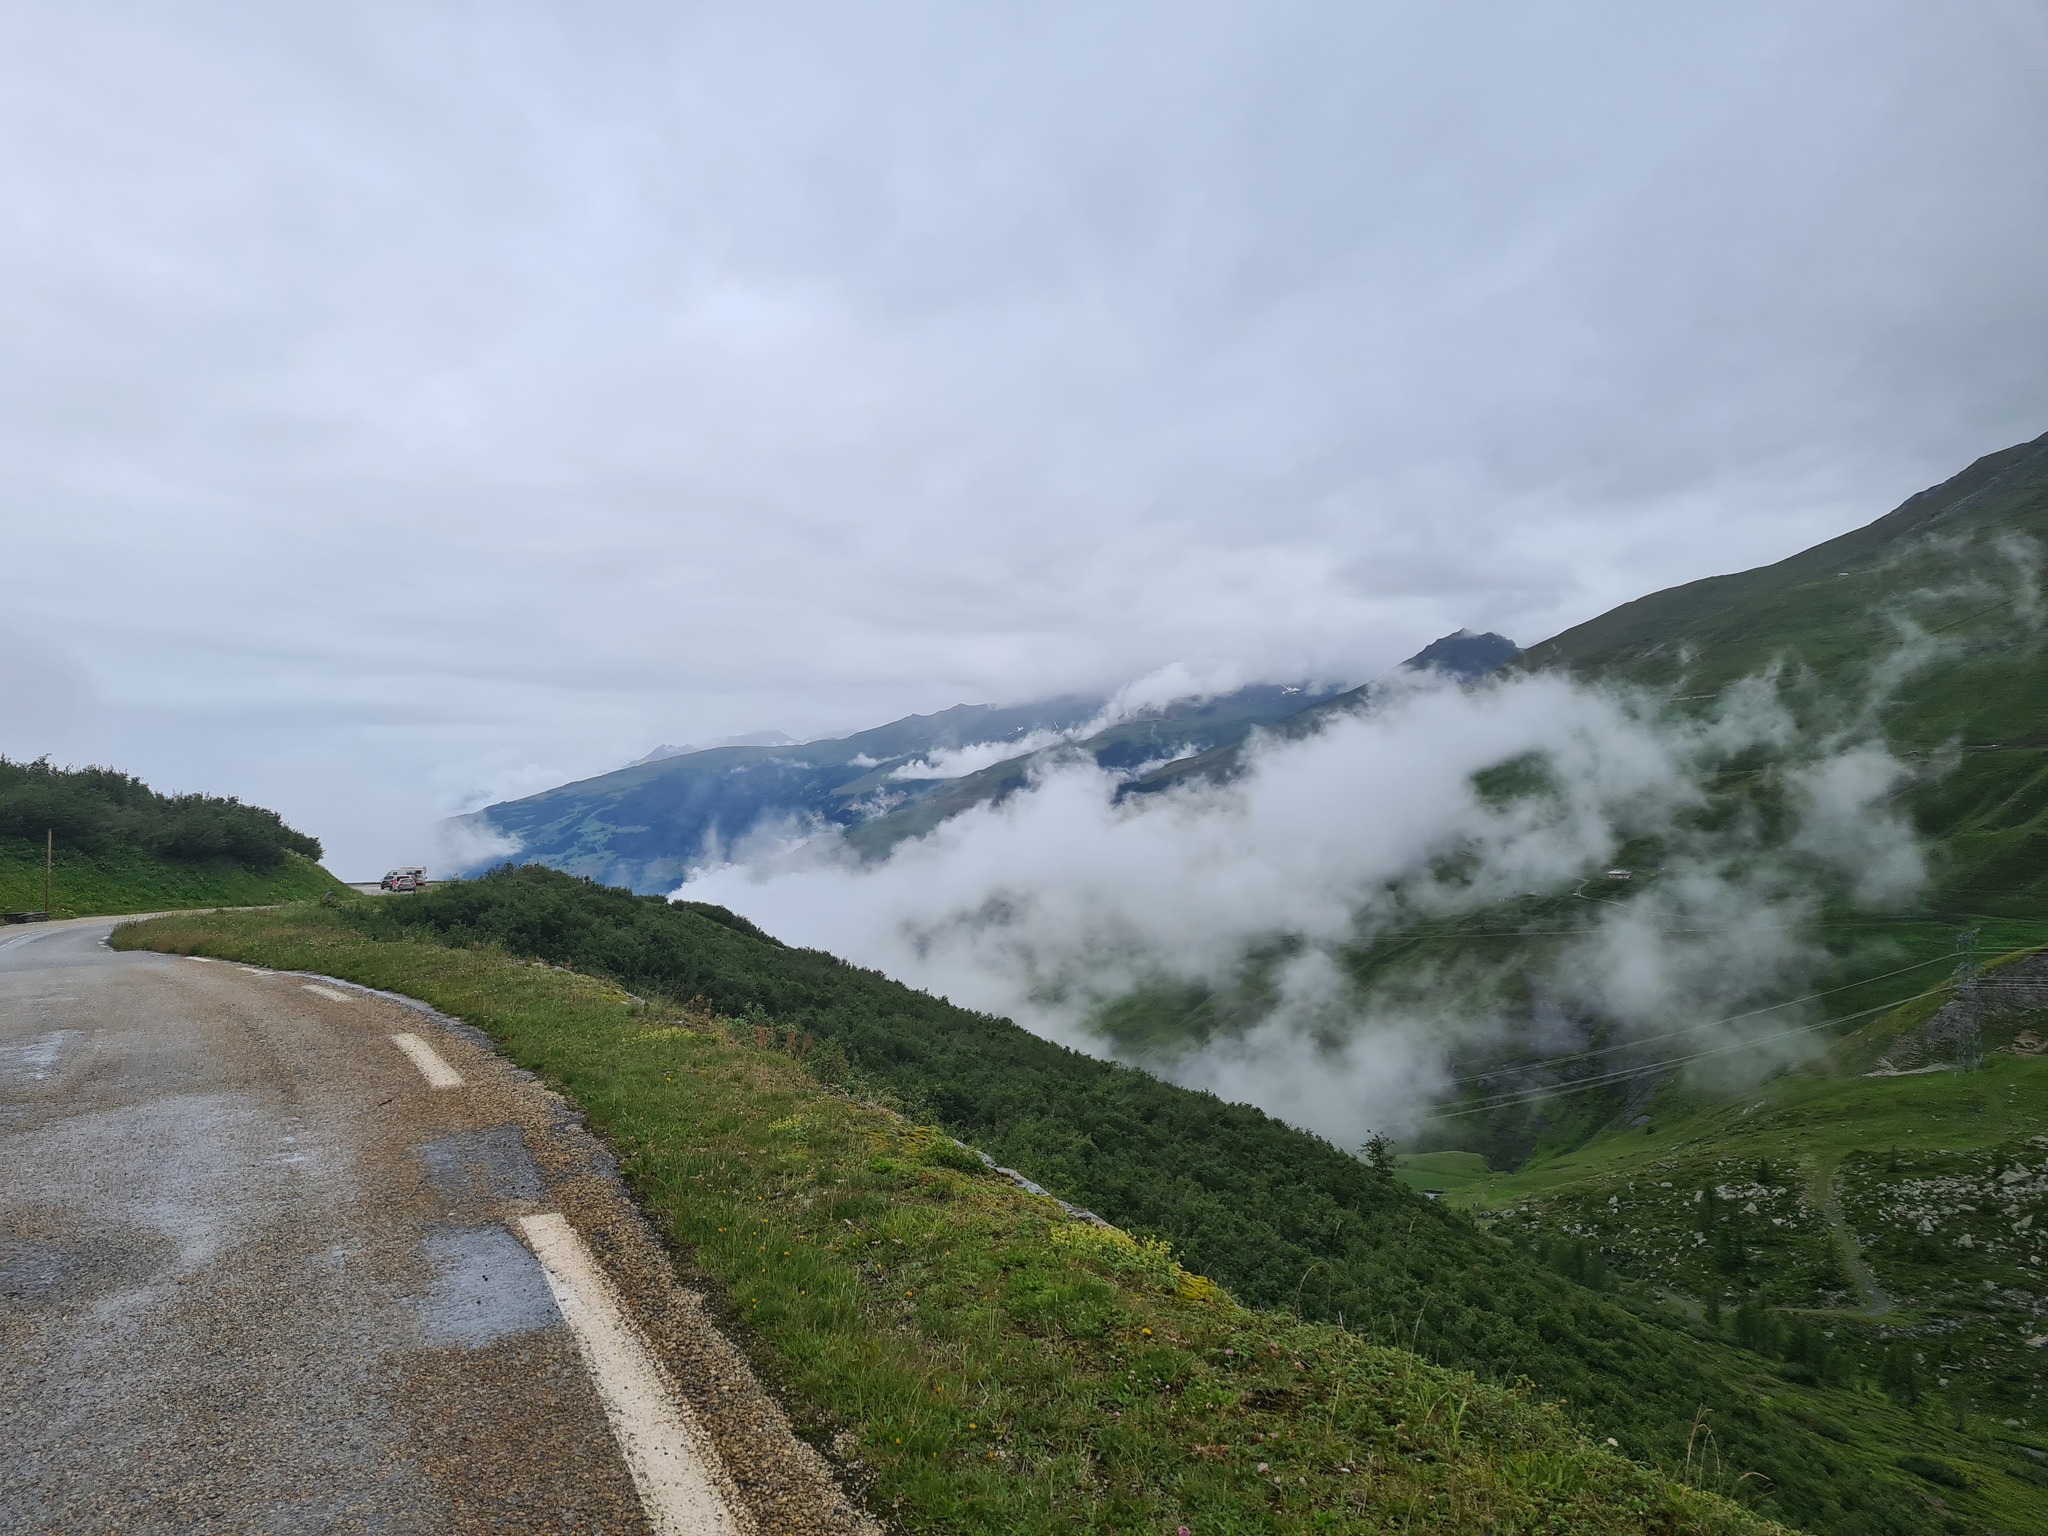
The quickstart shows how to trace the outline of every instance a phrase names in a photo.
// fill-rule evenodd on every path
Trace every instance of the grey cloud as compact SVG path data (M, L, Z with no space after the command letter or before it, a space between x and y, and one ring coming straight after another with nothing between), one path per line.
M1469 691L1419 681L1368 715L1341 718L1314 737L1256 745L1243 780L1119 802L1117 778L1084 763L1048 770L1029 791L961 816L871 866L826 839L750 853L691 877L680 894L730 905L788 941L821 946L1091 1051L1118 1053L1100 1034L1103 1005L1141 985L1236 985L1259 954L1294 945L1276 980L1277 999L1248 1029L1150 1050L1146 1063L1179 1080L1254 1102L1351 1146L1369 1129L1414 1130L1449 1077L1454 1056L1527 1025L1531 1001L1609 1022L1622 1040L1728 1021L1688 1035L1684 1049L1733 1046L1720 1070L1738 1077L1793 1058L1811 1041L1775 1039L1797 1016L1748 1012L1796 994L1827 961L1811 927L1818 907L1811 865L1839 876L1855 897L1883 906L1917 893L1925 874L1912 827L1885 802L1908 770L1872 743L1799 734L1776 679L1762 676L1728 689L1704 717L1675 716L1660 697L1539 675L1508 677ZM1662 851L1629 902L1586 896L1572 937L1530 969L1529 998L1486 959L1352 985L1342 957L1360 937L1537 893L1583 892L1633 839L1647 837ZM1748 751L1766 751L1791 794L1794 834L1774 848L1749 817L1697 823L1713 775ZM1542 762L1550 791L1494 803L1474 785L1476 772L1522 759Z
M90 755L97 727L97 697L89 676L63 645L0 621L0 754L23 762L47 754L61 761Z
M1786 553L1865 518L2048 418L2044 25L2031 8L1843 4L1652 12L1618 3L1466 12L1391 6L553 8L515 5L16 10L0 20L0 206L0 505L16 623L62 626L111 711L155 724L120 741L138 769L286 789L352 868L381 869L424 822L525 763L587 773L672 741L780 725L811 735L956 702L1117 685L1162 666L1363 677L1459 624L1533 638L1654 586ZM251 771L239 733L280 701L331 708L333 721L271 778ZM384 697L388 730L338 723ZM393 742L414 707L451 719Z

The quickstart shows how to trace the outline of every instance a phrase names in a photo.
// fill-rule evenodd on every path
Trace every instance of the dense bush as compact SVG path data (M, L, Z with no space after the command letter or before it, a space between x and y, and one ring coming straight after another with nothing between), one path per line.
M42 842L48 830L66 850L94 853L131 846L172 862L193 863L224 859L254 871L275 867L290 852L318 861L322 854L320 841L288 827L276 812L228 798L196 794L165 797L131 775L107 768L59 769L44 759L24 764L0 758L0 837Z
M865 1078L929 1113L955 1135L1136 1234L1169 1239L1188 1268L1220 1281L1247 1303L1296 1308L1504 1381L1525 1376L1562 1398L1596 1433L1621 1435L1631 1452L1676 1464L1702 1408L1711 1408L1722 1457L1768 1476L1778 1504L1798 1522L1834 1532L1902 1532L1925 1528L1885 1480L1846 1479L1841 1450L1740 1384L1761 1362L1604 1297L1480 1231L1465 1217L1411 1193L1382 1170L1260 1112L1071 1051L999 1018L969 1011L818 951L786 947L723 909L634 895L533 865L351 910L352 920L389 938L410 934L458 944L482 944L608 976L631 988L811 1032Z

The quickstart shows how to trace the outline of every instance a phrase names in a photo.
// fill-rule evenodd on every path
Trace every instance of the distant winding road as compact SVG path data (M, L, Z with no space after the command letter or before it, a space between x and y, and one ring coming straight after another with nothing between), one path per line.
M870 1530L674 1274L599 1147L560 1100L501 1060L472 1031L398 1002L308 977L105 948L106 919L0 932L0 1523L7 1532L658 1532L664 1536Z

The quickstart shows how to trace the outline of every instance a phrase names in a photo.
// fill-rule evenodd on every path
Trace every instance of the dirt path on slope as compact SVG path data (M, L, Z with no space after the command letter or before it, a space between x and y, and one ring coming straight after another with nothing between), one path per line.
M1845 1269L1865 1300L1857 1315L1876 1318L1890 1314L1894 1305L1862 1254L1858 1240L1846 1221L1841 1207L1837 1185L1839 1174L1839 1157L1820 1159L1809 1178L1809 1194L1827 1221L1830 1236Z

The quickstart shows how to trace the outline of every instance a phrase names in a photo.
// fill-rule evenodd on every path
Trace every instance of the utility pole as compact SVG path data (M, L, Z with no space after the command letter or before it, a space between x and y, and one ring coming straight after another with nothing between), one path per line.
M53 849L53 829L46 828L45 899L43 909L46 917L51 915Z
M1983 1053L1981 1019L1973 1012L1967 1015L1958 1038L1957 1065L1963 1072L1976 1072L1983 1068ZM1982 969L1977 957L1977 946L1981 929L1971 929L1958 933L1955 947L1960 958L1953 974L1958 983L1957 998L1962 999L1963 989L1970 986Z

